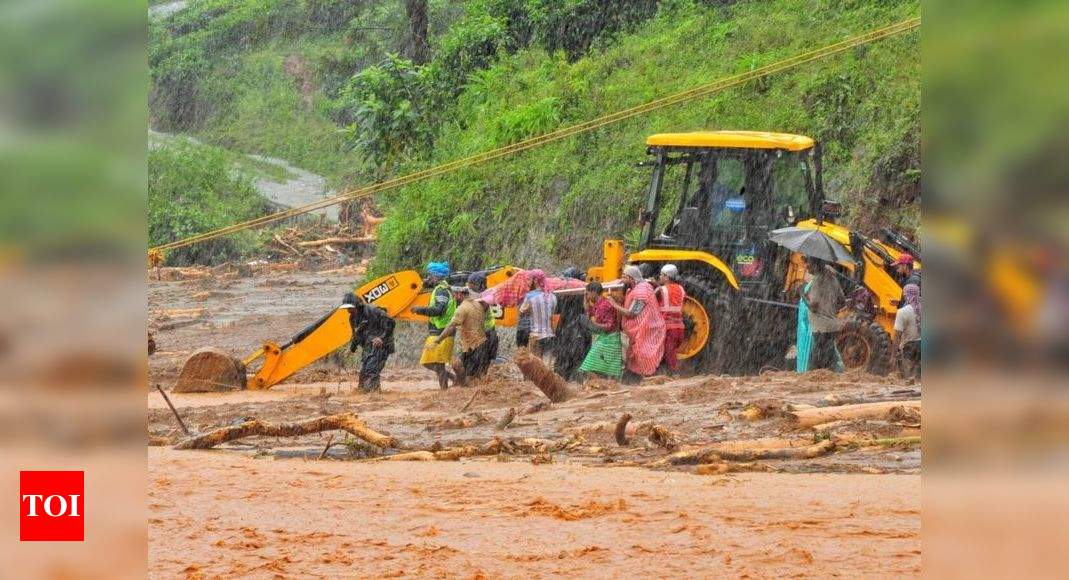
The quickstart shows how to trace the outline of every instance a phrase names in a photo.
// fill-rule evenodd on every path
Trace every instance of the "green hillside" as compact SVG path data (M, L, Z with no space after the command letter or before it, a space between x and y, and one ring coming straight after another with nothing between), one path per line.
M189 8L151 27L152 115L157 129L196 133L209 142L235 150L273 155L327 176L339 187L352 187L482 151L752 68L919 14L919 2L853 2L782 0L740 2L543 0L477 0L428 3L429 58L418 66L404 57L407 22L402 2L350 2L318 0L194 0ZM644 159L644 137L653 132L707 129L750 129L806 133L824 142L828 194L847 203L847 220L867 230L879 225L917 227L920 178L920 35L914 32L698 101L694 101L514 157L381 195L377 201L386 214L374 270L410 267L433 257L448 258L461 267L500 262L555 264L592 262L605 236L633 236L649 170L634 165Z

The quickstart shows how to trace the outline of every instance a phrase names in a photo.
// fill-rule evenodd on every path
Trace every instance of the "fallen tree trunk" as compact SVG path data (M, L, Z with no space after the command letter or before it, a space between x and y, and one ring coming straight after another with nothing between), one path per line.
M373 462L384 461L455 461L467 457L491 455L495 455L501 452L503 448L503 444L501 440L495 438L479 446L471 445L442 449L431 449L405 452L393 455L374 458L367 461Z
M362 237L330 237L318 240L314 240L297 242L297 247L302 248L310 248L324 246L330 244L346 245L353 244L375 242L376 238L373 236L364 236Z
M286 242L285 242L277 233L273 235L273 241L287 251L293 254L300 255L300 251L295 248Z
M773 449L744 450L735 452L727 451L722 451L717 454L722 460L747 462L757 460L763 460L774 459L778 460L787 459L810 459L828 454L836 448L833 440L828 439L809 446Z
M388 448L397 447L396 439L374 431L352 413L345 413L316 418L296 423L282 424L270 424L255 419L236 425L221 428L181 442L174 449L208 449L223 443L252 436L292 437L333 430L343 430L378 447Z
M391 461L434 461L436 458L433 452L429 451L413 451L369 459L370 462Z
M848 405L797 410L787 413L789 420L800 428L805 428L834 421L885 417L894 407L912 407L919 410L921 406L921 400L913 401L894 401Z
M686 465L716 463L724 461L749 461L769 459L809 459L830 453L835 447L835 443L828 439L815 444L795 447L780 445L773 446L762 440L752 441L740 441L724 442L689 450L681 451L655 461L651 466Z

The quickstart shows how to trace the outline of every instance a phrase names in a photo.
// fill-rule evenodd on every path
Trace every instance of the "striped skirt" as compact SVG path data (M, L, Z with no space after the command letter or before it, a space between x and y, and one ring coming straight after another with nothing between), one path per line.
M594 333L591 347L580 367L582 372L592 372L617 379L621 377L623 365L622 360L622 346L621 335L618 331L614 333Z

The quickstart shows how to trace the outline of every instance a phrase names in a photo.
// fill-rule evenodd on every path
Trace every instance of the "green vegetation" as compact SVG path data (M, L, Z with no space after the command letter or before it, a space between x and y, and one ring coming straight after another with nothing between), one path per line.
M232 154L216 147L186 142L172 141L150 150L148 157L149 180L148 185L148 219L149 245L158 245L262 215L268 210L267 204L254 189L249 178L235 167ZM168 265L211 264L240 258L254 251L262 240L262 232L247 231L228 237L220 238L170 252L167 257Z
M150 56L153 77L152 114L158 128L194 132L213 143L237 150L276 156L325 175L343 189L464 157L759 66L919 14L918 1L754 0L730 4L692 0L505 0L429 1L431 55L421 66L402 55L407 24L400 1L353 2L324 0L194 0L188 9L152 26ZM465 268L505 261L521 264L591 263L606 236L632 237L649 170L634 165L644 159L644 138L654 132L708 129L749 129L806 133L824 141L828 195L846 202L849 221L865 229L888 224L914 230L918 222L920 102L919 34L911 33L710 97L670 108L510 158L383 194L378 201L386 213L374 271L413 266L438 256Z
M800 132L824 141L828 195L847 202L849 220L863 227L890 225L916 228L919 185L920 74L918 37L914 34L877 44L764 81L631 120L484 167L454 174L384 196L388 221L382 226L378 260L381 269L411 265L433 256L443 256L465 266L475 266L481 252L488 252L483 262L592 264L600 253L600 240L607 235L633 237L649 171L634 165L644 159L644 138L651 133L721 128ZM632 106L734 73L745 71L916 14L916 3L858 4L844 11L838 2L789 1L745 3L723 10L683 3L572 63L564 53L550 53L539 46L499 57L493 66L474 75L458 99L450 122L441 128L430 164L462 157L538 133Z

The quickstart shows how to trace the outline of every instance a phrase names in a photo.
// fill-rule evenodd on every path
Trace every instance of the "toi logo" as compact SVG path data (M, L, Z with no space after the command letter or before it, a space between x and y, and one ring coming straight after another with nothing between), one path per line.
M20 541L84 541L84 471L20 471Z

